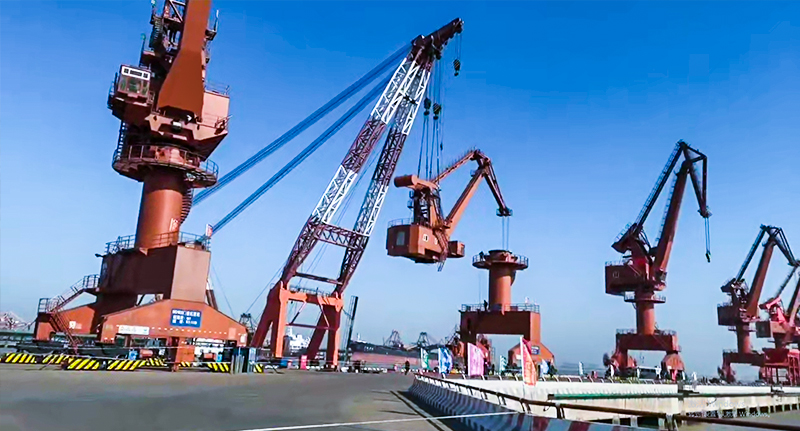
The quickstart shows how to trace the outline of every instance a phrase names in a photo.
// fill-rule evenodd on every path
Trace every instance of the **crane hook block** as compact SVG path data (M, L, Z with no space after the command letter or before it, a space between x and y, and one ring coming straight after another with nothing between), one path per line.
M461 62L459 59L455 59L453 62L454 70L454 76L458 76L461 68Z

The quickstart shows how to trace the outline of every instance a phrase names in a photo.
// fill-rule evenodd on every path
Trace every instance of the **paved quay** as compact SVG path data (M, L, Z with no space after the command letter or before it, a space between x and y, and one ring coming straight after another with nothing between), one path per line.
M200 372L184 372L174 373L150 371L126 373L80 371L40 370L29 366L0 369L0 428L5 431L72 430L110 430L229 431L348 422L381 421L430 417L430 413L403 395L413 381L412 377L393 374L375 375L290 371L274 374L229 375ZM464 431L462 427L452 421L420 421L382 423L334 428L343 430L380 431Z

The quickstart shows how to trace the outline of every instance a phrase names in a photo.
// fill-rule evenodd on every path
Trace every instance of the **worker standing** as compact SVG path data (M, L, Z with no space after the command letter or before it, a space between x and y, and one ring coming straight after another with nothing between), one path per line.
M404 374L406 375L409 373L410 369L410 362L407 360L406 359L404 366Z

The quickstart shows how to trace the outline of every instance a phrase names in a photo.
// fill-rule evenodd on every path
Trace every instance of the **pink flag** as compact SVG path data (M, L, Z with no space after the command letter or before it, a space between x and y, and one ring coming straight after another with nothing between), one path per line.
M521 337L520 348L522 363L523 382L527 385L536 385L537 377L536 365L533 359L533 350L530 342Z
M475 345L471 343L467 343L467 355L468 363L467 374L470 376L482 376L484 373L484 357L483 353L480 348Z

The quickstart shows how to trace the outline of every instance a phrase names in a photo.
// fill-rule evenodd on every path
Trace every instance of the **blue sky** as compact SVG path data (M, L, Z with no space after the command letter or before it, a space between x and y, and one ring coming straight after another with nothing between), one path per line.
M456 17L464 18L461 76L445 75L444 163L475 145L493 159L501 188L513 212L510 249L530 258L530 269L518 275L513 294L515 302L528 297L542 306L543 340L561 361L599 363L603 352L613 351L615 329L635 326L634 310L620 298L604 295L603 264L619 257L610 246L618 232L635 218L675 142L682 138L708 155L713 261L704 260L703 224L688 188L669 271L666 305L656 307L659 327L677 330L689 369L713 373L724 349L735 347L735 336L716 324L716 304L726 300L718 287L735 274L762 222L782 227L800 255L800 120L800 4L792 2L562 3L301 3L216 1L221 27L213 44L209 79L231 85L231 130L212 158L225 173L313 111L416 35L429 32ZM106 108L107 90L120 63L136 63L141 33L148 32L149 1L119 2L4 2L0 11L0 172L0 307L32 319L38 298L57 295L84 275L97 273L104 243L134 232L141 186L110 169L119 124ZM486 296L486 274L471 267L469 259L447 261L444 271L385 255L385 226L389 220L408 216L406 191L391 189L366 255L347 293L361 297L355 332L376 342L396 328L411 342L421 330L442 339L455 327L461 303L477 303ZM364 119L365 112L214 239L212 264L218 283L237 315L248 308L284 261L297 234ZM343 108L193 211L183 230L200 233L248 195L343 112ZM466 243L468 255L501 246L501 229L489 190L483 185L453 236ZM397 174L416 171L421 129L419 121L407 142ZM443 184L445 205L451 204L467 180L468 168ZM776 256L765 290L770 293L788 269ZM330 250L320 262L319 273L338 266L338 250ZM656 237L661 207L655 210L647 233ZM264 299L258 298L251 311L259 313Z

